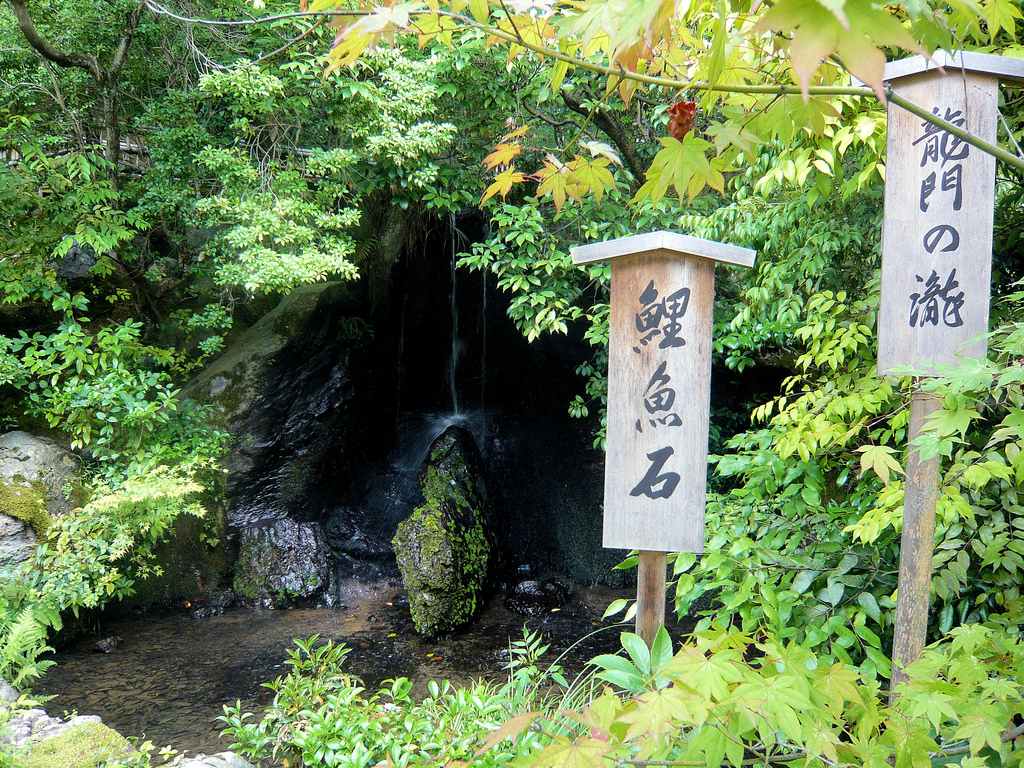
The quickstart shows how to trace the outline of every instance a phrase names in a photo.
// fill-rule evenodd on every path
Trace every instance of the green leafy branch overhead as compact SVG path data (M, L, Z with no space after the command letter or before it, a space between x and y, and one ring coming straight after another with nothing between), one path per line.
M823 124L843 111L844 99L871 96L892 101L945 129L957 130L925 109L885 90L883 72L887 57L971 48L1022 55L1016 43L1016 24L1022 13L1011 3L912 3L879 7L868 0L824 2L817 0L781 0L770 4L739 2L696 2L680 5L670 0L617 3L594 0L586 2L421 1L363 5L363 10L330 22L341 29L330 57L332 68L350 65L372 48L399 35L415 35L420 45L436 42L448 45L483 35L489 45L505 45L509 63L533 55L550 63L545 72L552 95L584 71L605 77L604 102L617 97L627 107L635 97L658 101L680 93L697 100L708 123L703 132L716 139L713 144L694 134L680 141L664 138L636 197L656 199L672 189L691 198L707 185L722 192L723 174L737 169L742 158L756 155L756 146L802 132L819 136ZM502 163L489 162L497 176L483 199L499 194L505 198L516 185L536 180L538 197L550 197L558 205L600 186L580 187L570 163L586 163L579 154L542 159L539 173L519 170L515 157L522 146L513 134L502 140ZM969 136L969 142L1024 171L1024 158ZM334 0L317 0L308 6L310 13L334 7ZM836 160L817 158L834 173ZM606 190L613 183L594 175Z

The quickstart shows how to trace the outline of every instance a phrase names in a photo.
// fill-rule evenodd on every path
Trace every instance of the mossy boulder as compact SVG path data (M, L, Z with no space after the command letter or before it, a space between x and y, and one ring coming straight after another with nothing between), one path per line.
M43 536L52 518L64 514L86 501L86 494L79 479L79 460L67 448L54 441L19 431L13 431L0 436L0 569L9 568L22 562L30 557L39 538Z
M75 725L57 736L31 743L24 752L16 757L21 768L95 768L112 761L129 757L135 751L129 742L114 730L100 723L87 723L80 725Z
M419 481L425 502L400 524L393 542L397 559L409 597L411 613L418 633L431 635L457 628L470 620L480 605L487 582L494 551L488 520L488 502L482 470L482 460L471 435L461 427L450 427L431 446Z
M286 518L248 527L241 532L234 584L235 595L241 602L266 608L285 607L299 603L319 602L329 605L333 604L335 593L333 561L327 541L319 523L299 523Z

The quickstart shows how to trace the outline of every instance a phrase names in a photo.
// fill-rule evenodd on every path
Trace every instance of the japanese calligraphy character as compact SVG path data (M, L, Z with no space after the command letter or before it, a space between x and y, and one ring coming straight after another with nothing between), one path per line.
M638 300L642 307L641 311L635 315L635 324L638 331L641 335L640 344L645 347L649 341L660 332L659 326L664 315L664 308L662 303L657 301L659 295L652 280L640 296ZM639 350L634 348L635 352Z
M652 280L638 299L642 309L635 315L635 325L640 335L639 346L633 348L638 354L641 346L645 346L658 335L662 336L659 346L660 349L672 348L685 346L686 342L680 335L682 328L681 319L685 316L691 293L690 288L681 288L658 302L659 294Z
M923 240L923 244L926 251L930 254L934 253L937 247L942 243L944 235L949 235L949 243L939 252L952 252L958 249L960 244L960 234L952 225L942 224L934 227L925 234Z
M678 335L682 330L682 324L680 320L685 316L691 292L689 288L682 288L667 297L665 301L665 316L667 321L663 329L664 337L659 345L660 349L685 346L686 341Z
M674 403L676 396L676 391L668 386L672 378L667 373L667 362L663 360L650 379L644 393L644 409L655 418L646 419L651 427L664 426L681 426L683 420L675 413L670 413L659 417L655 414L668 411ZM635 426L637 432L643 432L642 419L637 419Z
M940 281L938 274L933 270L926 282L920 275L915 275L917 282L924 283L923 292L916 292L910 295L911 307L909 323L910 327L924 327L927 323L937 327L940 321L948 327L958 327L964 324L959 312L964 304L964 291L953 293L959 286L955 267L948 276L944 285ZM939 304L942 300L941 319Z
M666 372L667 364L664 360L652 376L645 390L645 396L644 405L648 413L654 414L658 411L667 411L673 404L675 397L675 390L667 386L671 380Z
M921 182L920 200L919 207L922 212L927 212L928 208L928 199L935 189L936 181L936 175L934 171Z
M925 141L920 166L924 167L930 162L936 162L941 158L941 166L944 167L948 161L960 161L968 157L970 150L970 145L945 131L939 127L926 122L921 125L926 130L924 134L912 143L915 146ZM960 110L954 111L947 107L943 118L957 127L963 127L966 121ZM932 111L936 116L939 112L939 108L935 107Z
M669 498L673 493L681 479L679 474L672 472L661 472L668 459L674 454L674 450L670 445L645 455L652 463L640 482L630 491L630 495L634 497L644 495L651 499L664 498Z
M960 211L962 206L962 164L958 163L947 170L943 171L941 186L942 191L954 191L953 210Z

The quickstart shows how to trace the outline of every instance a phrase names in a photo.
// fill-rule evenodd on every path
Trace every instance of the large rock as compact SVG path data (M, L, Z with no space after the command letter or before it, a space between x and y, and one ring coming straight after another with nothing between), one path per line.
M493 550L488 523L487 496L481 472L482 461L471 434L460 427L450 427L432 444L420 480L424 501L398 528L394 541L395 552L409 598L411 612L417 631L428 636L453 629L470 620L478 607L487 581Z
M239 555L235 573L234 588L236 595L245 602L268 608L289 606L299 602L314 601L332 605L335 597L334 568L328 544L319 523L301 523L285 518L251 526L241 532L239 544Z
M350 321L351 286L337 283L320 283L297 288L245 333L185 389L184 395L212 407L214 419L237 438L224 462L227 469L226 486L229 524L240 529L265 521L289 517L303 521L320 510L322 478L346 471L357 441L352 433L362 416L353 413L349 336L355 342L359 328Z
M52 517L66 514L77 504L84 503L82 488L77 478L79 461L68 449L56 442L16 430L0 436L0 570L15 566L31 557L38 540L44 533Z

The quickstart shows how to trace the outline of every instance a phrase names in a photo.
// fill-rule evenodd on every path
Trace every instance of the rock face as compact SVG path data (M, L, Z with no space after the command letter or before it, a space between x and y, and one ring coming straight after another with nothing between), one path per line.
M265 608L284 607L302 601L315 601L333 605L335 595L334 572L330 550L320 525L316 523L298 523L290 519L284 518L261 525L248 526L241 534L234 583L236 596L246 602Z
M32 556L38 537L45 532L52 516L57 516L68 513L77 502L81 502L81 488L76 478L79 465L77 458L68 449L49 439L34 436L24 432L14 431L0 436L0 569L13 567Z
M267 519L307 519L324 475L343 470L358 415L352 413L352 384L350 378L350 346L345 339L346 327L354 336L358 335L346 314L348 285L323 283L300 287L282 299L278 307L264 316L186 388L184 395L213 407L213 417L238 438L224 462L228 470L225 490L228 503L228 524L242 529Z
M432 444L420 480L424 501L398 528L394 541L395 553L409 597L411 613L418 632L429 635L450 630L467 622L475 612L485 587L494 549L488 529L487 496L481 473L482 460L470 434L460 427L450 427Z

